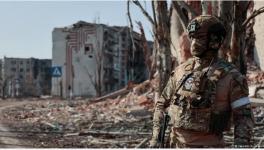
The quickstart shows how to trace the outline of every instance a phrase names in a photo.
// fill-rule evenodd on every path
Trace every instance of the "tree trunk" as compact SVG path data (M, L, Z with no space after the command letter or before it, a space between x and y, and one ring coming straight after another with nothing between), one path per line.
M199 1L187 0L187 4L195 11L197 15L200 15L202 13L201 2L202 1ZM190 19L192 19L197 16L193 16L191 15Z
M202 15L206 15L211 14L211 8L210 10L211 7L211 3L210 5L211 2L210 1L202 0L201 1L202 11Z
M170 76L171 68L171 59L170 40L170 22L167 9L167 2L165 1L159 1L155 0L154 3L156 15L157 25L156 35L157 41L157 47L156 47L159 51L158 64L160 65L158 66L159 72L159 79L160 77L159 86L159 93L161 93L164 88L165 87Z
M233 2L231 1L220 1L220 4L219 15L222 20L227 32L225 39L220 50L219 51L219 57L224 59L227 60L228 60L228 53L230 53L230 45L232 29L233 11Z
M141 34L141 42L143 49L144 58L146 67L147 67L147 70L149 74L148 79L153 79L154 75L152 68L151 50L148 45L147 38L146 40L144 29L141 22L138 22L138 24Z
M180 36L183 32L183 28L181 24L178 15L177 17L177 13L174 7L173 8L171 18L171 23L170 32L171 40L172 42L170 48L171 46L171 50L172 56L177 58L177 62L182 62L182 59L185 59L179 56L181 56L180 53L181 53L179 40L180 38Z
M239 1L234 3L234 21L232 33L231 50L231 62L236 65L239 70L242 74L246 74L247 68L246 70L245 55L245 28L242 28L242 24L246 19L247 15L247 11L248 1Z
M175 51L172 51L176 54L179 65L180 64L184 62L191 57L190 48L190 42L188 36L186 32L184 32L186 27L188 24L189 20L195 17L196 17L196 15L201 13L200 4L200 2L194 1L187 1L187 4L186 4L192 11L191 11L188 13L184 6L180 5L182 4L176 1L173 1L173 9L171 19L171 37L173 45L172 47L171 45L172 50L176 49L176 53ZM192 13L193 10L194 13Z
M211 6L212 8L211 9L213 10L211 11L213 16L218 16L219 6L219 1L211 1ZM222 2L222 1L221 0L221 2Z
M256 38L255 37L255 33L253 28L255 24L255 18L253 18L248 24L246 27L246 35L245 39L246 43L245 43L246 45L245 50L246 62L250 62L254 61L254 54L255 42ZM251 1L249 6L248 11L250 15L253 13L254 9L254 5L255 5L253 1Z

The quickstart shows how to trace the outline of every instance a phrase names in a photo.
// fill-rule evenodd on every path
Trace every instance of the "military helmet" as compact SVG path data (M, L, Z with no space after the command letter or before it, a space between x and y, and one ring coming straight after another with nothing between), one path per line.
M221 21L217 18L213 16L209 15L202 15L193 19L189 24L187 28L188 33L189 37L202 36L207 36L209 41L216 40L220 42L225 38L226 32L225 28Z

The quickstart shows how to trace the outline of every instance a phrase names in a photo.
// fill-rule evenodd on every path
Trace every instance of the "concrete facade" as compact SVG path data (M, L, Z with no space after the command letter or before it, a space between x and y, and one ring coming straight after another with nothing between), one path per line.
M4 95L7 97L14 97L33 96L48 95L50 94L51 84L51 78L50 74L51 60L47 59L24 58L12 58L4 57L3 62L3 72L2 70L3 87Z
M135 45L136 49L134 52L134 58L133 60L132 46L129 34L129 28L125 27L109 26L101 24L94 24L80 21L70 27L54 28L52 35L53 46L52 51L52 66L58 66L62 68L62 77L52 77L52 96L61 96L65 98L72 96L81 96L90 97L99 96L119 89L125 86L130 81L140 82L146 79L147 75L143 55L143 51L140 47L140 35L134 32Z
M255 18L254 33L255 31L256 37L254 53L254 59L261 69L262 70L264 70L264 42L263 44L264 38L264 25L263 27L264 21L264 14L261 14ZM264 1L255 1L255 6L254 6L256 10L264 6Z

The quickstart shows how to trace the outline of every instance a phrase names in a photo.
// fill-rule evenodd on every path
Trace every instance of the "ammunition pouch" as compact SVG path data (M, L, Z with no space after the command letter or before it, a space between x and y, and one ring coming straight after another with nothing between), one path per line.
M169 114L171 117L171 122L174 127L188 130L201 131L205 132L209 132L209 128L211 115L211 108L201 109L186 109L181 107L177 105L171 105L169 109Z
M211 108L195 109L196 108L187 109L180 107L182 106L175 105L171 105L169 109L169 114L171 117L171 123L174 127L189 130L212 133L216 134L220 134L224 131L229 128L229 126L230 112L226 112L214 113Z

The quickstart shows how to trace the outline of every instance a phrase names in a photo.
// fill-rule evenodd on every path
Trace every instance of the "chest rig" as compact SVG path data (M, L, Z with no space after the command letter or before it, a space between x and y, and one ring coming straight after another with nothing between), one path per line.
M216 94L217 82L227 74L233 67L223 61L219 61L214 64L202 69L200 68L194 69L194 60L185 66L185 73L177 83L176 87L175 92L171 101L171 104L169 108L169 113L172 119L172 123L174 127L179 128L190 130L206 132L212 132L212 124L216 123L212 121L215 120L214 115L214 103ZM223 113L220 118L222 118L221 122L224 121L223 118L228 118L229 114ZM217 132L222 132L227 125L228 124L224 124L222 128ZM214 67L216 69L209 70Z

